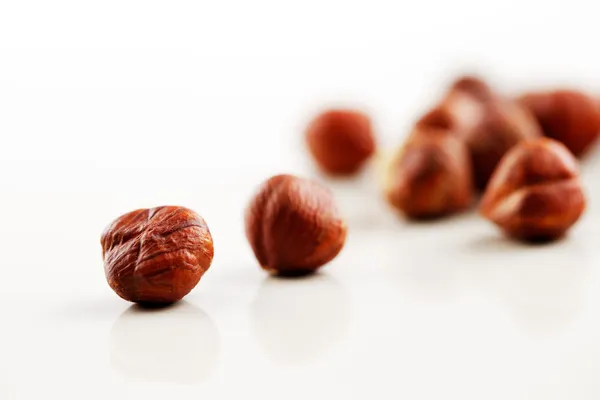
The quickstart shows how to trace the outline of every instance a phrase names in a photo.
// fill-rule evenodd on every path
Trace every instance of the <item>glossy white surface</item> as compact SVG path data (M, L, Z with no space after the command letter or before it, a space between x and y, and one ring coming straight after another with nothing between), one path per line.
M600 301L599 152L592 153L582 168L590 202L587 214L565 240L546 246L524 246L508 241L473 212L437 223L408 224L388 210L381 201L372 168L354 182L330 182L351 227L345 250L317 276L300 280L273 280L259 270L243 235L242 213L248 199L260 181L280 171L315 176L300 144L300 135L309 115L326 103L364 105L372 112L383 147L399 143L416 115L430 105L449 75L464 65L479 66L507 90L553 82L583 85L600 93L596 80L600 61L587 38L597 38L597 5L554 1L454 1L386 2L308 1L295 4L274 1L164 2L121 1L0 2L0 250L0 399L97 399L258 398L262 399L359 398L494 400L594 400L600 398ZM212 267L185 301L169 309L146 312L118 298L105 282L98 236L109 222L130 209L177 203L195 209L207 220L214 237L216 254Z
M245 242L239 213L254 178L235 181L230 185L203 184L203 192L173 192L140 188L123 192L3 192L1 240L6 246L2 287L3 320L0 369L3 381L17 398L33 398L47 389L74 399L77 393L100 397L129 388L136 394L158 398L163 393L190 391L228 397L259 390L269 399L284 393L300 397L312 393L385 396L391 393L428 400L447 392L468 399L486 398L563 399L575 393L586 400L598 394L600 311L596 213L600 189L587 174L591 199L590 211L566 240L547 246L528 247L509 242L476 215L467 215L436 223L410 225L385 212L366 207L363 200L351 201L349 188L339 188L351 228L345 251L317 276L299 280L268 279L257 266ZM106 222L124 210L154 202L193 205L204 214L214 234L216 255L213 266L183 303L168 309L146 312L119 299L104 282L98 237ZM88 177L103 179L112 172L81 170ZM120 180L126 181L137 172L123 170ZM193 182L196 172L181 171Z

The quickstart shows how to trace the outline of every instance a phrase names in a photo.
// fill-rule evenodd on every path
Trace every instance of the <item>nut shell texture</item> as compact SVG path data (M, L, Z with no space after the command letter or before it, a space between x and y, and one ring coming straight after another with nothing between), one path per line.
M290 175L279 175L266 180L248 206L245 216L246 236L260 265L269 272L284 275L300 275L310 273L332 260L342 249L346 236L346 227L330 191L316 182Z
M558 142L550 139L542 138L535 140L525 141L511 149L503 159L494 174L485 193L480 206L481 213L496 224L510 236L521 239L534 241L555 239L563 235L581 216L585 208L585 196L583 192L576 160L566 147Z
M349 110L330 110L317 116L308 127L306 133L306 142L309 150L320 169L329 175L350 175L356 173L374 153L376 148L375 139L370 118L361 112Z
M473 194L471 165L467 149L463 142L451 131L429 128L417 128L409 137L405 144L391 161L385 185L386 196L389 203L410 218L422 219L440 217L464 210L470 206Z
M193 289L210 266L214 252L211 234L203 218L189 209L173 206L166 206L149 209L142 209L130 212L118 218L106 228L101 238L105 272L109 285L119 296L128 301L142 303L167 304L180 300Z
M555 90L557 91L534 93L528 94L521 97L519 101L528 108L537 119L545 135L561 142L576 156L580 156L587 151L600 135L600 106L596 100L583 93L570 90Z

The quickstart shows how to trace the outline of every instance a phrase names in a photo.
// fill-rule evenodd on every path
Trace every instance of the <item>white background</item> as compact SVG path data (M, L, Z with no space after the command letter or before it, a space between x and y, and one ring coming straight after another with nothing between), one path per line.
M317 277L295 281L269 279L258 268L243 235L242 211L256 186L272 174L284 172L315 176L302 146L301 133L312 113L328 105L363 106L374 117L382 149L399 144L416 116L432 104L450 78L461 71L479 71L507 93L545 85L574 85L599 94L598 7L594 1L519 0L315 1L30 1L4 0L0 2L0 326L0 399L235 398L280 398L527 399L598 399L600 395L600 287L598 150L582 166L589 199L588 213L565 240L549 246L530 247L511 243L473 212L435 224L408 224L383 205L372 168L354 182L330 182L348 219L350 231L345 250ZM114 218L133 209L167 204L183 205L196 210L208 221L217 250L211 269L182 304L160 312L142 312L114 295L104 280L99 233Z

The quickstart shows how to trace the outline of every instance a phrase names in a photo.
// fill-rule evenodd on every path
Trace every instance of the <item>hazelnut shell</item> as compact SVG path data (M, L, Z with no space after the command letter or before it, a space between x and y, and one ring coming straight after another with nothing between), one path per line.
M439 105L434 108L434 112L446 114L450 118L446 117L446 126L439 126L437 127L453 130L458 133L471 131L479 125L485 116L486 110L486 104L468 93L461 91L450 91Z
M520 103L529 109L538 121L545 135L561 142L576 156L581 156L596 142L600 133L600 105L596 99L578 91L562 90L526 94L519 98Z
M359 171L370 157L374 154L376 147L375 138L370 118L362 112L350 110L329 110L319 115L310 123L305 134L306 143L310 152L320 169L327 174L340 176L351 175Z
M491 88L481 79L470 76L465 76L455 81L440 104L420 119L417 123L417 128L424 128L428 127L451 130L467 143L472 160L475 187L479 190L483 190L495 168L502 157L510 148L522 140L535 138L541 136L541 130L534 116L524 107L516 102L502 98L494 94Z
M132 302L154 304L167 304L180 300L193 289L210 266L214 254L213 241L208 227L203 219L193 211L183 207L165 206L149 209L140 209L126 214L118 218L107 227L101 237L105 274L110 287L122 298Z
M407 141L390 162L385 185L385 191L388 202L395 208L410 218L423 219L440 217L464 210L471 205L473 191L471 165L466 146L452 131L430 128L417 128L409 137Z
M456 79L450 87L449 92L452 93L460 92L468 95L480 102L486 102L491 100L495 97L492 89L482 78L472 75L466 75Z
M471 129L463 132L472 160L475 185L477 189L484 190L490 178L501 159L513 146L524 140L539 138L541 134L539 126L529 111L517 103L512 101L496 99L497 100L486 103L482 120Z
M578 165L574 157L564 145L552 139L541 138L533 140L525 141L514 147L507 153L494 173L482 200L480 207L481 214L496 224L510 236L524 240L541 241L556 239L564 234L581 216L585 208L585 198L579 175Z
M261 267L270 273L282 275L304 275L315 271L336 257L343 247L346 236L346 226L330 191L319 183L290 175L279 175L271 178L262 185L246 209L245 218L246 236Z

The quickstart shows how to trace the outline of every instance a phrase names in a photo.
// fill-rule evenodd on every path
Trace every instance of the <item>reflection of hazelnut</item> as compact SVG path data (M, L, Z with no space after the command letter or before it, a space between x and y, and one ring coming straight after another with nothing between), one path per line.
M306 278L294 280L267 278L261 285L251 307L250 314L252 326L258 345L272 361L280 365L298 365L311 363L333 350L346 334L351 320L351 310L348 295L344 287L338 282L325 274L318 274Z
M514 101L497 100L487 103L482 120L473 129L463 132L472 158L475 185L480 191L485 188L494 170L506 152L523 140L536 138L541 136L538 124L528 111Z
M361 112L349 110L329 110L316 117L309 126L306 132L306 140L308 148L319 167L326 173L332 175L350 175L356 173L374 153L376 148L375 139L370 118Z
M221 343L216 325L204 312L186 301L183 301L167 309L146 309L135 305L126 310L115 322L110 332L109 348L110 362L114 369L125 376L129 380L138 380L156 382L186 384L194 384L210 379L219 363Z
M107 227L101 238L106 277L111 288L122 298L129 301L141 303L170 303L180 300L192 290L209 267L214 253L212 237L204 220L193 211L182 207L167 206L150 209L141 209L126 214L118 218Z
M472 203L472 182L470 161L466 147L462 141L456 137L452 131L429 128L417 128L409 137L407 141L391 161L385 183L386 196L389 203L409 217L414 218L425 218L440 217L466 209Z
M529 108L540 124L545 135L561 142L576 156L582 155L597 139L600 133L600 106L596 100L583 93L571 90L556 90L556 91L533 93L522 96L519 100L522 104Z
M323 186L313 181L289 175L278 175L267 180L259 189L247 208L245 216L246 234L254 253L262 268L270 272L282 275L300 275L312 272L333 259L342 249L346 236L346 227L330 191Z
M577 163L575 159L565 146L552 139L541 138L520 143L507 153L494 173L482 200L480 211L487 218L502 228L508 235L525 240L548 240L560 237L579 219L585 209L585 198L581 185Z

